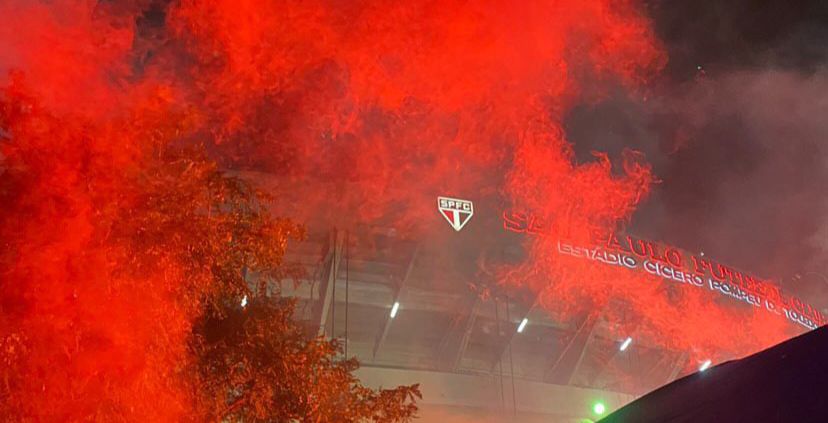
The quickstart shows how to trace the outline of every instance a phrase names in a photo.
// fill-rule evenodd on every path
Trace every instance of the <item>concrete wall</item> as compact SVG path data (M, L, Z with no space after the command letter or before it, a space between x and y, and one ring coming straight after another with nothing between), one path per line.
M405 384L419 383L423 394L420 404L420 422L462 423L473 422L491 423L512 422L577 423L598 419L592 412L592 405L599 400L605 405L608 413L635 399L631 395L576 387L556 385L515 379L515 407L512 401L512 380L504 375L502 382L503 388L501 394L501 379L497 376L484 376L426 371L364 367L357 372L357 376L369 387L392 387Z

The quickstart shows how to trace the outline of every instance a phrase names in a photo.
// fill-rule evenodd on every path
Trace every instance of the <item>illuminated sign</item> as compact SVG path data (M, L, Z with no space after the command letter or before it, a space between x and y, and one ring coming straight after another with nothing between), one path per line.
M473 203L470 201L445 197L438 197L438 209L442 215L456 231L459 231L466 225L473 215Z
M811 329L824 325L828 320L819 310L795 297L786 295L773 283L739 271L700 255L691 254L680 249L655 242L617 233L606 233L593 235L592 246L577 246L562 240L557 243L557 253L601 263L645 272L669 281L706 289L778 315L783 315L791 321ZM544 220L527 213L503 212L503 225L506 230L519 233L536 234L551 234L552 230Z

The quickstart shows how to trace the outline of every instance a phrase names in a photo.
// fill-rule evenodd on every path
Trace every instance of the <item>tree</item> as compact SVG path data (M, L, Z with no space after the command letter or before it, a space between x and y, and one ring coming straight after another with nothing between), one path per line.
M198 389L208 416L226 421L263 422L300 421L333 422L355 422L364 421L387 422L408 421L416 412L415 400L421 396L417 385L375 391L362 386L352 373L359 367L356 359L338 360L339 343L321 338L309 339L292 319L295 301L281 297L281 282L301 277L301 271L282 261L289 240L302 238L302 230L287 220L272 218L266 206L270 200L266 193L254 189L245 181L225 175L207 160L184 159L187 166L163 165L162 169L186 168L190 173L202 175L204 182L196 185L207 187L212 201L198 215L213 222L204 226L212 235L188 246L193 269L209 264L216 292L205 301L205 311L194 329L193 350L198 360ZM193 216L188 215L178 222L169 222L161 227L182 227L183 220L193 222ZM161 195L174 204L180 204L182 199ZM250 298L244 307L240 305L243 298ZM162 190L172 185L161 183Z
M157 162L148 168L148 210L165 212L147 214L150 220L142 220L137 244L142 250L154 244L166 251L181 251L176 261L185 263L186 272L192 275L201 274L209 288L203 300L204 310L195 326L191 346L197 361L196 389L203 409L211 419L252 422L309 421L353 422L364 421L388 422L407 421L417 412L414 402L420 395L417 385L377 391L362 386L352 373L359 367L356 359L338 360L339 343L320 338L309 339L292 319L295 302L281 296L280 283L302 277L300 269L282 261L289 240L300 240L304 232L288 220L272 218L268 210L269 197L243 180L224 174L210 160L191 153L160 154ZM181 246L151 240L182 240ZM240 305L243 298L248 299L244 308Z
M383 422L406 421L414 415L416 408L413 401L420 396L417 386L405 386L387 390L375 391L361 386L352 373L359 365L354 358L337 362L336 355L339 349L337 343L321 339L307 340L300 329L291 320L293 309L292 301L281 298L262 297L252 301L243 309L239 307L220 318L207 319L202 329L201 367L204 391L208 398L223 398L225 401L210 401L212 416L219 416L228 421L263 422L306 421L321 422L347 422L370 421Z

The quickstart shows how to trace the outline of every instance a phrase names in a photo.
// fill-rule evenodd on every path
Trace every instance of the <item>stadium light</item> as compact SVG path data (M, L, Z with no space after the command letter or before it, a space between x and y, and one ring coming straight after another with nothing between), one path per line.
M605 413L606 409L605 405L601 402L596 402L593 406L592 408L593 412L597 415L602 415Z
M703 372L706 370L711 366L712 362L712 361L708 359L704 362L703 362L699 368L700 373L701 372Z
M518 334L519 333L522 333L525 327L528 323L528 318L524 318L521 322L517 329Z
M632 341L632 337L628 337L621 345L619 348L620 351L624 351L628 348Z
M399 302L395 302L392 307L391 311L390 312L390 316L391 318L395 318L396 315L400 305Z

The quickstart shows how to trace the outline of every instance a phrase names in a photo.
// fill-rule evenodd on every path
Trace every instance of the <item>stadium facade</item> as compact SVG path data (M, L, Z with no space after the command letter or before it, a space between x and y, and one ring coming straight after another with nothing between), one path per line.
M492 277L481 272L480 255L509 260L521 260L521 239L532 232L527 219L497 210L487 219L464 204L439 202L438 197L430 224L438 235L414 240L400 236L393 227L380 224L337 228L324 221L307 222L307 239L290 247L286 260L303 266L306 276L302 284L283 283L283 294L297 299L296 317L312 335L342 339L345 355L360 360L359 378L372 387L419 383L422 390L421 421L465 421L578 422L595 420L644 394L698 368L687 351L671 350L636 338L635 332L619 338L617 329L596 310L557 321L529 295L495 289L483 290L481 280ZM675 268L679 253L688 267L693 260L686 252L661 252L664 261L656 271L653 263L619 245L619 250L595 256L595 250L559 244L561 254L578 255L599 265L631 266L631 259L640 270L674 282L696 283L692 274ZM756 293L748 284L724 279L715 283L712 275L703 283L711 292L750 307L773 296ZM711 265L706 274L717 273ZM812 323L823 317L817 312ZM497 236L481 235L495 231Z

